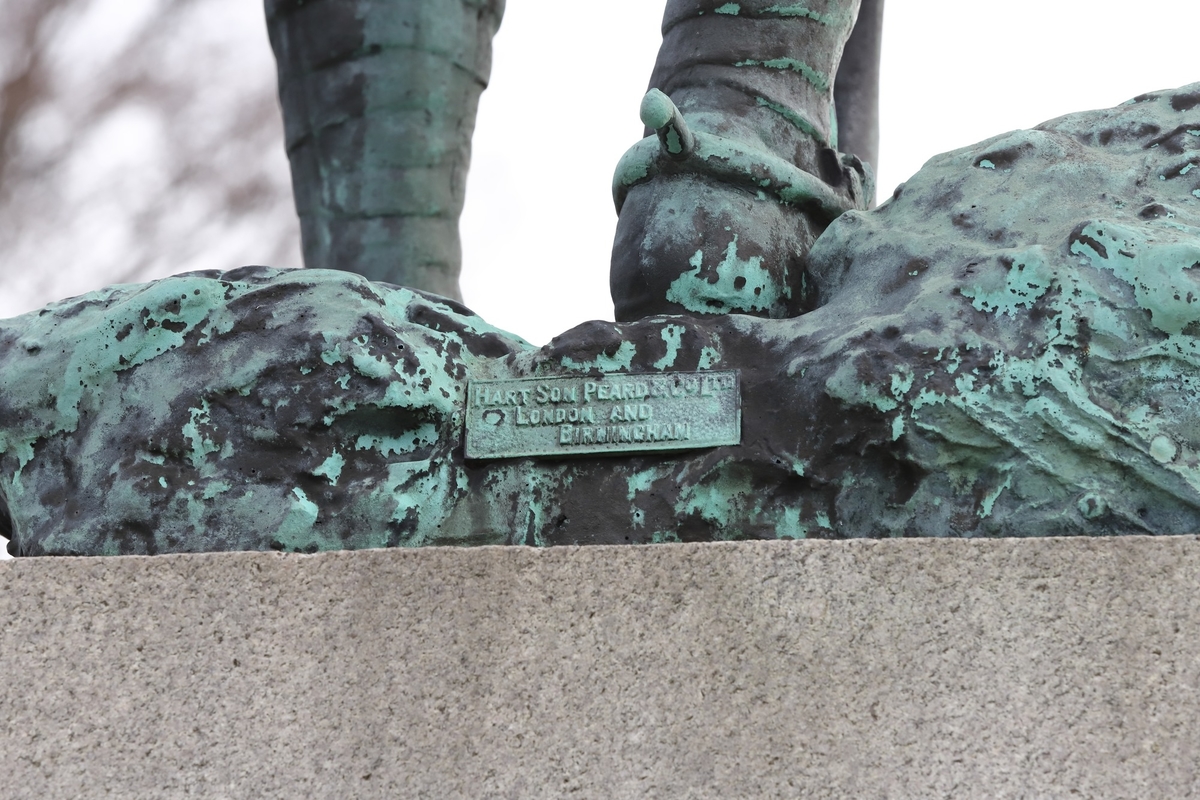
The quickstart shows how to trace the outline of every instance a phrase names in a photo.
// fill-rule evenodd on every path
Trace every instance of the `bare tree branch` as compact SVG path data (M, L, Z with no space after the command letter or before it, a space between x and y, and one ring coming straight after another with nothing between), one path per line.
M273 66L260 5L242 0L162 0L133 5L121 0L0 0L0 317L110 283L144 280L194 268L228 268L251 262L300 266L299 239L282 136Z

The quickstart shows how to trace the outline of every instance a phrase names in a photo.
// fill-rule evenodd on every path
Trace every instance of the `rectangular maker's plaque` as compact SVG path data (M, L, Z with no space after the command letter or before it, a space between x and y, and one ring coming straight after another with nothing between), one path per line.
M596 377L565 377L469 381L466 414L466 458L491 459L527 456L565 456L602 453L616 454L706 448L741 443L741 410L739 374L733 371L656 373L639 375L612 374Z

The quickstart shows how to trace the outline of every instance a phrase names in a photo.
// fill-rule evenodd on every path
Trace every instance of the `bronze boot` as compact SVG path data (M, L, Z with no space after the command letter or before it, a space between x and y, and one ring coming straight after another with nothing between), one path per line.
M806 275L806 255L816 237L844 210L869 206L873 192L871 173L858 157L839 154L833 98L835 74L860 8L860 0L814 0L805 4L760 0L669 0L663 23L663 42L641 113L650 135L623 156L614 178L614 198L620 216L612 256L611 287L618 322L656 314L750 314L778 319L802 313L816 305L815 288Z

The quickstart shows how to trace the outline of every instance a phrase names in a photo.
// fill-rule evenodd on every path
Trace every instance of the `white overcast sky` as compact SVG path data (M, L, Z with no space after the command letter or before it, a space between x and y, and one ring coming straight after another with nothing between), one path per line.
M571 0L510 0L496 41L492 82L481 103L463 225L464 247L463 289L466 303L490 322L539 343L587 319L612 319L606 274L615 219L610 197L610 178L617 159L642 134L637 112L657 50L663 0L605 0L604 4ZM1176 0L1138 3L1094 0L886 0L883 45L879 195L885 197L933 155L1073 111L1112 106L1141 93L1200 81L1200 1Z

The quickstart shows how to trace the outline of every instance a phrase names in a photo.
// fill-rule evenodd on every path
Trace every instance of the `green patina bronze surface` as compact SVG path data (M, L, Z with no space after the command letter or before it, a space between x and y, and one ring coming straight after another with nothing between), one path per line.
M874 193L872 172L858 156L840 154L834 84L844 50L855 28L862 0L818 0L800 5L765 0L719 3L714 0L668 0L663 23L663 41L641 110L642 121L653 134L632 147L619 162L612 184L619 217L613 251L610 284L617 320L631 321L653 314L746 314L783 319L810 310L818 304L807 263L807 251L829 222L846 210L869 208ZM854 70L855 91L870 93L869 71ZM878 2L867 3L866 27L879 26ZM859 116L872 116L874 94L869 101L851 106ZM877 58L877 46L871 55L851 52L854 65ZM872 133L865 133L854 143L874 149Z
M822 306L789 320L733 315L651 317L628 323L586 323L539 349L491 327L452 302L337 272L262 269L194 275L85 295L0 324L0 515L17 554L100 554L271 548L300 551L404 545L622 543L745 538L1181 534L1200 530L1200 347L1200 90L1200 84L1145 96L1113 110L1079 113L936 157L876 211L843 214L818 240L808 260ZM466 459L464 441L469 382L526 378L649 381L674 372L739 371L744 409L740 443L680 453L632 453L617 457Z
M859 1L669 0L661 55L641 115L654 134L629 151L613 183L621 220L614 252L613 291L620 323L585 323L539 349L492 327L453 301L361 277L386 278L456 294L456 231L473 117L502 3L477 0L435 3L267 2L308 260L352 271L244 269L107 289L0 323L0 527L17 555L152 553L241 549L318 550L439 544L571 544L819 537L1183 534L1200 529L1200 349L1200 85L1142 96L1117 109L1080 113L936 157L880 208L870 212L870 171L858 158L837 153L841 48L850 40L858 88L872 86L880 3L861 4L870 24L854 46ZM692 426L722 430L710 439L693 437ZM872 148L870 125L854 134Z

